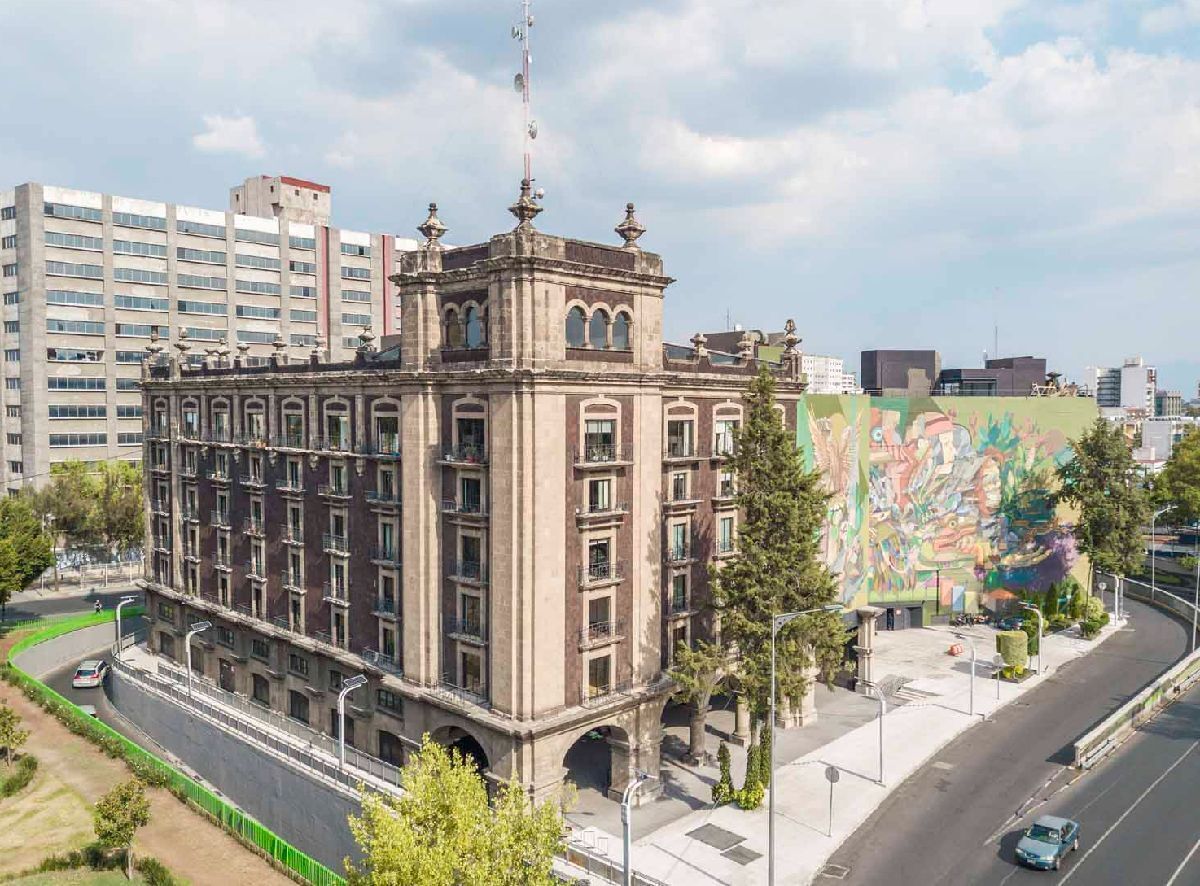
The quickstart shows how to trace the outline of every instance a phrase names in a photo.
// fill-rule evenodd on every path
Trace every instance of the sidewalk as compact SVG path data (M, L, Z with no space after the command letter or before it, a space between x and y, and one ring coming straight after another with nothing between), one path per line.
M1075 629L1043 639L1045 674L1038 674L1019 684L999 683L999 702L996 681L985 678L994 649L994 630L978 627L965 629L937 627L877 634L877 667L882 679L904 677L900 707L889 706L884 721L884 786L879 786L879 725L877 719L852 728L777 770L776 827L776 881L781 884L808 884L836 848L874 811L888 793L962 732L993 711L1026 693L1061 665L1096 648L1123 625L1109 625L1093 642L1080 639ZM686 883L690 886L748 886L767 882L768 820L766 802L761 809L747 813L730 806L699 809L636 840L633 851L635 870L668 883ZM975 687L975 718L970 717L970 645L964 642L965 656L951 657L945 653L957 633L976 638L979 668ZM606 836L594 832L589 839L607 846L610 855L621 859L621 842L618 829ZM828 765L838 768L841 780L835 785L831 837L829 815L830 787L825 774Z
M90 579L82 584L63 582L58 592L54 590L52 582L47 581L45 588L34 586L22 591L14 593L8 601L8 605L13 606L34 601L89 597L92 593L113 594L121 592L140 593L140 589L133 584L138 575L131 579L113 574L110 578L109 583L105 585L102 577L97 577L94 581Z

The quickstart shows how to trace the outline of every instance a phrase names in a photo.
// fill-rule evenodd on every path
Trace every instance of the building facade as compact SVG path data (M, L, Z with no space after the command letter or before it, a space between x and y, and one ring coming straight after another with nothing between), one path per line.
M1160 390L1155 392L1154 400L1155 404L1154 414L1155 418L1177 418L1183 415L1184 407L1182 394L1178 391L1164 391Z
M231 190L229 210L212 210L31 183L0 192L0 287L3 298L4 401L2 478L9 490L45 477L54 462L75 458L87 461L140 457L142 440L139 365L151 336L165 340L186 333L196 346L190 358L203 359L203 349L239 350L247 361L265 360L278 338L292 355L306 355L318 342L337 360L354 352L359 331L368 324L378 332L391 332L397 318L388 276L395 271L398 256L416 241L330 227L331 196L329 187L295 178L258 176Z
M1121 367L1086 367L1085 372L1085 382L1095 394L1097 405L1102 408L1132 410L1143 416L1155 415L1155 394L1157 390L1157 369L1146 364L1141 356L1126 359Z
M708 568L735 552L737 519L732 476L725 464L756 358L710 353L699 333L689 346L665 345L661 336L665 277L661 259L636 245L642 230L629 206L617 247L544 235L531 225L539 209L526 188L513 208L519 226L482 244L444 250L435 212L420 228L426 243L404 257L394 278L405 323L374 352L367 334L353 361L326 362L319 353L297 362L283 352L261 367L226 358L191 367L188 341L174 343L179 355L148 360L144 385L149 546L145 584L153 650L182 660L187 626L202 617L215 625L193 644L193 665L232 690L334 733L336 689L349 674L367 674L370 686L351 697L346 739L367 752L397 763L426 734L473 754L496 778L516 777L533 796L547 796L563 782L570 750L587 735L604 737L610 753L609 789L619 795L635 768L657 773L671 649L712 632ZM778 365L780 410L794 429L803 388L795 342Z

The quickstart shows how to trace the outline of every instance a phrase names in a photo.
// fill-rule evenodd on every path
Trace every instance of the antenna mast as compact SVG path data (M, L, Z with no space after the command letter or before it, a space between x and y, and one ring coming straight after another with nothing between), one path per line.
M523 116L523 171L525 180L532 181L531 166L531 142L537 137L537 122L531 119L530 80L530 70L531 60L529 32L535 22L531 13L531 0L522 0L522 16L521 23L512 27L512 37L521 41L522 71L517 75L514 86L522 93Z

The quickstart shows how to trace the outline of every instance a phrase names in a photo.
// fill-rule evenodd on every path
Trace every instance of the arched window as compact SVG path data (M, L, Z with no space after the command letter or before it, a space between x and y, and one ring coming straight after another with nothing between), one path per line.
M597 349L608 349L608 314L602 309L596 309L589 322L588 336L590 347Z
M479 315L478 309L473 306L467 306L465 313L465 326L466 348L477 348L483 346L483 327Z
M568 347L582 348L585 344L585 317L583 309L579 305L571 308L567 315L565 327L566 340Z
M612 345L614 349L623 350L628 350L630 346L629 339L629 333L630 323L628 315L624 312L620 312L615 317L612 328Z
M447 348L455 349L463 347L463 330L457 312L452 308L448 308L445 314L444 329L444 341Z

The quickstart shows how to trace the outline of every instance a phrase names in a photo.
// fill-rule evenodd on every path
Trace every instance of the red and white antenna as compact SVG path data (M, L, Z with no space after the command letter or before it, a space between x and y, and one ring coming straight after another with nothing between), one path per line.
M531 61L529 32L534 24L534 19L531 13L531 0L522 0L522 16L520 24L512 26L512 37L521 41L522 71L514 78L514 86L522 95L524 129L523 134L523 149L524 179L532 182L531 163L531 143L537 136L538 129L536 121L531 119L530 82L530 69Z

